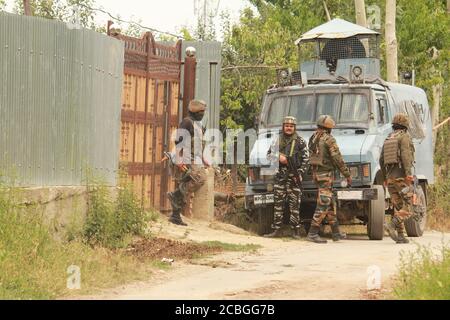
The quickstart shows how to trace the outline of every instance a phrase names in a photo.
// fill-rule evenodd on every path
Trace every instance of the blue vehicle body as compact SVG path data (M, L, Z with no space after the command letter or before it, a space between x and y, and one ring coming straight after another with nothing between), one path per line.
M335 172L336 205L338 218L341 224L366 224L370 240L379 240L383 238L385 213L393 214L393 209L388 191L384 186L384 179L378 162L385 139L392 131L392 119L397 112L407 113L411 122L410 130L415 148L415 173L420 184L417 193L420 197L419 205L426 207L426 185L434 183L434 171L431 115L426 93L421 89L410 85L386 82L380 78L379 33L340 19L334 19L305 33L296 43L299 47L300 59L302 50L312 59L300 63L300 71L296 72L286 69L277 71L277 84L265 92L258 127L258 138L250 154L250 167L246 187L246 207L263 226L261 233L269 231L273 214L273 187L275 170L268 168L267 152L271 144L281 130L282 117L289 115L297 118L299 135L308 141L316 128L316 120L322 114L332 115L337 124L333 134L353 178L352 189L340 184L344 179L339 172ZM303 179L303 196L300 212L302 222L307 226L315 209L317 190L309 171ZM406 228L409 236L421 236L427 219L423 218L419 222L407 221Z
M353 167L353 189L367 189L383 185L383 178L380 170L379 159L384 140L392 130L392 117L398 112L405 112L405 102L409 102L420 111L415 120L420 122L425 137L413 138L416 152L415 173L425 190L426 184L434 184L432 133L430 110L426 96L422 89L406 85L386 83L384 85L374 84L322 84L303 86L294 86L268 90L265 97L259 124L258 138L253 147L250 156L250 170L258 170L258 178L252 179L248 178L246 188L246 207L250 210L258 210L265 209L267 217L273 209L270 202L255 205L253 199L255 195L271 195L273 189L274 171L265 168L269 165L267 158L267 152L273 140L281 130L281 125L267 125L270 105L273 100L272 96L279 98L285 96L294 97L298 95L311 94L318 96L322 93L351 94L355 92L359 94L363 93L368 99L369 116L366 121L351 125L337 126L333 133L345 161L349 167ZM347 201L346 206L339 202L338 215L341 224L370 224L370 201L361 200ZM312 216L315 205L317 190L310 175L306 175L303 182L304 192L301 214L302 221L308 223ZM298 134L308 141L317 126L311 123L298 126ZM389 212L390 207L388 191L384 189L384 193L379 195L385 203L384 209ZM385 98L384 121L380 122L379 97ZM337 191L342 189L340 182L344 179L336 172L336 181L334 186ZM369 166L369 175L365 177L362 173L362 166ZM288 114L286 109L279 119ZM353 205L348 204L353 201Z

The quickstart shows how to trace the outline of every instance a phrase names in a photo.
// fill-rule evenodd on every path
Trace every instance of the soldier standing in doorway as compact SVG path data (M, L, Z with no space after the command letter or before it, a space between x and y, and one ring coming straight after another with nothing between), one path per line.
M188 106L189 115L180 124L177 131L177 137L175 142L176 146L176 168L175 177L178 183L177 190L167 193L172 206L172 214L169 221L177 225L188 226L181 218L181 213L186 205L189 194L194 193L202 187L206 180L206 173L205 166L209 166L203 158L203 130L201 122L204 116L206 108L206 102L199 100L192 100Z
M318 128L309 141L310 162L312 169L314 181L318 187L318 193L317 204L307 239L309 241L317 243L327 243L327 241L320 238L319 233L320 227L325 216L332 229L332 237L333 241L338 241L344 237L340 232L336 212L336 206L332 188L334 180L334 172L337 168L346 179L349 186L352 182L351 174L348 168L345 164L335 139L331 134L332 129L335 127L335 123L331 116L327 115L321 115L317 121Z
M410 243L405 236L405 228L404 221L412 215L412 194L409 187L413 183L414 179L412 172L415 151L411 136L408 132L409 124L409 120L407 114L399 113L394 116L392 123L393 131L385 140L380 158L380 163L385 179L385 183L391 196L391 200L394 207L394 215L390 223L385 226L391 238L398 244Z
M279 137L272 145L268 152L268 158L272 161L279 161L279 165L277 173L275 177L274 194L274 220L272 226L273 232L264 236L271 238L281 236L281 228L283 220L285 204L287 199L290 212L290 223L292 230L292 237L296 239L300 239L300 221L299 212L302 193L301 188L303 177L307 169L309 156L306 141L296 133L296 117L286 117L283 122L283 132Z

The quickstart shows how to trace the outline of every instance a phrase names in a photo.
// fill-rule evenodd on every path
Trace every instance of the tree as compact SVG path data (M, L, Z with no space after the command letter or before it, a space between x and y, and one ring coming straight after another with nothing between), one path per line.
M31 11L30 0L23 0L24 13L25 15L29 16L31 15Z
M97 27L94 20L95 15L93 10L91 8L95 6L95 0L19 0L15 0L15 6L14 10L16 13L23 14L25 13L25 8L24 6L26 2L30 3L30 9L31 15L68 22L72 20L76 14L79 19L79 23L86 28L96 29Z
M386 0L386 28L385 32L386 46L386 62L387 76L387 80L393 82L398 82L398 72L397 49L396 26L396 0Z
M365 5L365 1L363 0L355 0L355 5L356 19L356 23L361 26L366 27L367 27L367 23Z

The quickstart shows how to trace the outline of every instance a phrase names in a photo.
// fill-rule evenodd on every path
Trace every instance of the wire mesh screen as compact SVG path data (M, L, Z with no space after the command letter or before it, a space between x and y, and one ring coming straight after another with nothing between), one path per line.
M341 59L364 58L379 58L379 41L376 35L359 35L341 39L317 39L302 43L300 46L301 58L303 61L320 59L321 60L334 60Z

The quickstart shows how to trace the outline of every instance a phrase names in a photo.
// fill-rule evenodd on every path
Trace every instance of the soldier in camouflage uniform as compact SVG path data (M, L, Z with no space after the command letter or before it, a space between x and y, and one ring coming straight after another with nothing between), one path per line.
M296 121L295 117L286 117L283 122L283 132L273 144L268 152L268 159L272 161L279 161L279 166L275 177L274 194L274 221L272 227L274 231L264 236L269 238L281 236L281 228L283 220L286 200L288 201L288 205L290 212L290 223L292 230L292 237L296 239L300 239L300 220L299 213L302 191L301 192L302 177L307 170L308 162L308 151L306 141L296 133Z
M409 243L405 236L405 228L404 221L412 216L412 198L413 194L410 192L408 187L413 183L412 169L414 160L414 153L415 151L411 136L408 132L409 124L409 120L407 114L399 113L394 116L392 123L394 131L387 137L383 146L380 158L380 163L385 179L385 183L391 196L391 200L394 207L394 215L390 223L385 226L391 238L399 244Z
M318 194L316 210L314 214L307 240L316 243L326 243L327 241L320 238L319 233L320 227L325 216L332 229L332 237L333 241L339 241L343 236L339 230L339 226L336 214L336 208L333 197L333 192L332 188L334 180L334 172L336 168L342 173L347 180L349 186L352 182L351 173L345 164L335 139L331 134L332 129L335 127L335 123L331 117L327 115L321 115L317 123L318 127L317 131L311 137L309 143L310 162L312 169L314 180L318 187Z
M206 182L206 173L205 166L209 166L203 158L203 131L201 123L206 109L206 102L199 100L192 100L188 106L189 114L181 123L178 128L176 141L175 142L177 150L175 158L176 168L175 176L178 186L176 190L167 194L172 206L172 214L169 221L177 225L188 226L183 221L181 217L181 213L187 202L187 197L192 193L196 192Z

